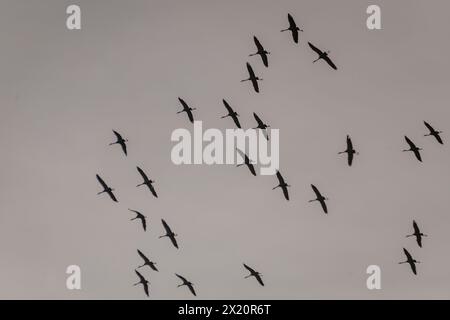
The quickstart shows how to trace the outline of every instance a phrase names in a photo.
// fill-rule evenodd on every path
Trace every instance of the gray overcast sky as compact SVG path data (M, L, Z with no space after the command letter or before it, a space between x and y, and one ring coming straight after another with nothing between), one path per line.
M177 288L176 271L195 283L199 298L273 298L278 299L341 298L450 298L450 182L450 149L425 136L424 119L442 131L444 141L450 141L449 92L450 55L448 1L355 1L271 1L267 0L225 1L111 1L3 0L0 4L0 147L2 154L0 173L0 298L123 299L144 299L143 289L131 285L137 281L133 269L142 262L136 254L137 247L158 263L161 272L141 271L150 281L152 299L180 299L192 297L186 288ZM194 116L207 128L233 128L231 119L219 119L226 112L220 101L225 97L240 115L243 127L254 126L253 111L279 131L281 171L290 185L291 202L284 201L280 190L271 190L277 183L275 176L251 176L247 169L230 166L174 166L170 160L171 134L175 128L192 128L185 115L177 115L179 96L198 109ZM65 8L71 3L82 6L82 31L70 31L65 28ZM365 27L367 5L378 4L382 7L382 31L370 31ZM82 270L82 291L68 291L65 286L67 265L78 264ZM382 269L382 290L369 291L366 287L366 268L373 263ZM260 95L253 92L249 84L238 82L247 76L245 64L248 60L263 78ZM311 64L316 57L305 41L327 50L340 69L335 72L322 62ZM135 166L140 165L156 182L159 199L153 198L145 188L134 188L141 181ZM337 152L345 149L345 134L350 134L359 153L351 169ZM304 30L297 46L281 29L286 27L289 11ZM253 38L255 34L270 52L268 69L263 67L258 57L248 57L254 50ZM318 204L306 202L313 197L311 182L329 197L329 215L323 215ZM100 187L95 178L97 172L115 189L120 203L114 203L105 195L97 196ZM159 219L164 218L179 236L180 251L172 247L168 239L157 239L164 232ZM417 162L411 153L403 153L405 134L423 148L423 163ZM129 139L129 157L124 157L118 146L108 147L114 139L111 129L116 129ZM428 235L421 250L406 234L411 233L414 218ZM396 264L404 259L402 247L406 247L420 262L417 277L406 266ZM143 233L126 208L139 210L149 217L149 232ZM253 279L246 279L242 261L262 272L266 286L261 288Z

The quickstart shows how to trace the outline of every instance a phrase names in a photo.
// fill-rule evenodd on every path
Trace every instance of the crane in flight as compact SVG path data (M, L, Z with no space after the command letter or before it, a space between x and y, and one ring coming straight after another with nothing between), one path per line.
M244 267L251 273L243 278L248 278L252 276L254 276L261 286L264 286L264 284L262 280L262 276L259 272L255 271L255 270L244 263L243 262Z
M347 141L346 139L347 145L347 149L344 151L337 153L340 154L347 153L347 155L348 165L351 166L353 161L354 155L357 154L358 154L353 147L352 141L349 135L347 135Z
M128 210L136 214L137 215L133 218L129 220L132 221L137 219L140 219L141 221L142 226L144 231L146 231L146 216L145 216L141 213L135 210L129 209Z
M108 145L120 144L121 147L125 155L127 156L127 149L126 142L128 142L128 140L123 138L117 131L113 130L113 132L115 135L117 140L116 141L116 142L111 143Z
M422 150L422 149L418 147L406 136L405 135L405 139L408 144L410 148L410 149L401 150L404 152L409 152L409 151L413 152L418 161L422 162L422 160L421 155L419 151Z
M193 284L184 277L180 275L175 273L175 274L178 278L182 280L183 283L177 286L177 287L186 286L188 287L191 293L195 296L196 296L196 293L194 289Z
M118 202L117 198L115 196L112 191L114 191L114 189L110 188L98 174L96 174L97 179L102 186L104 190L100 192L96 193L99 195L106 192L114 202Z
M260 56L265 67L268 67L268 59L267 55L271 53L267 51L266 51L259 41L255 35L253 38L256 46L257 48L257 52L249 55L250 56L260 55Z
M413 225L414 233L406 236L406 237L410 237L415 236L416 238L417 244L418 242L419 247L422 247L422 237L427 237L427 235L422 233L419 228L415 220L413 220Z
M140 257L144 260L144 264L137 267L140 268L145 266L149 266L152 270L156 271L160 271L156 268L156 262L150 261L138 248L137 251Z
M317 53L319 57L315 60L312 62L314 63L319 60L322 59L327 62L329 66L335 70L337 70L337 67L329 57L329 55L330 51L323 51L314 46L312 43L308 42L309 45L311 49Z
M407 260L403 262L399 262L399 264L409 263L407 264L409 264L411 268L413 273L416 275L417 275L416 266L415 264L418 263L420 263L420 261L416 261L411 255L404 247L403 250L406 256Z
M178 249L178 245L176 239L177 234L174 233L169 226L165 221L163 218L162 221L161 219L164 228L166 232L166 234L159 237L160 238L166 237L170 238L171 241L174 246L174 247Z
M177 112L177 114L179 114L183 112L186 112L191 123L195 122L194 121L193 115L192 112L194 110L196 110L196 108L192 108L188 106L188 105L183 99L178 97L179 102L180 102L183 107L183 110Z
M249 78L240 81L242 82L251 81L255 92L259 93L259 90L258 81L263 80L263 79L256 76L251 65L247 62L246 66L249 74Z
M292 37L295 43L298 43L299 35L299 31L302 32L304 31L298 27L295 21L291 15L291 14L288 13L288 17L289 27L285 29L281 30L281 32L290 31L291 31L292 35Z
M279 171L277 171L276 175L278 179L279 183L276 187L272 188L272 190L273 190L279 187L283 190L283 193L286 200L289 200L289 196L287 187L291 187L291 186L287 184Z
M150 180L143 170L139 167L136 168L143 179L144 180L143 183L137 185L136 187L143 186L141 185L146 185L153 195L153 196L157 198L158 197L154 188L152 184L156 181L152 180Z
M267 140L269 140L269 137L267 132L267 128L271 127L270 126L270 125L265 124L259 117L256 113L253 113L255 119L258 125L259 126L252 128L255 129L259 129L263 130L263 133Z
M149 281L147 281L136 269L135 272L139 278L139 283L138 281L134 286L141 284L142 284L146 295L149 296L149 288L148 290Z
M319 201L322 207L322 208L326 215L328 213L327 204L326 206L325 200L328 200L328 198L322 196L322 195L318 189L317 188L317 187L312 184L311 185L311 186L316 196L316 199L310 200L308 201L310 202Z
M237 167L239 167L245 164L253 175L254 176L256 176L256 173L253 165L252 162L246 154L240 150L236 148L237 151L244 160L244 162L240 164L237 165Z
M227 117L231 117L238 128L241 129L241 126L238 118L239 116L239 114L232 109L232 108L225 99L223 99L223 103L228 112L228 114L226 115L221 117L222 119Z
M442 138L440 137L440 133L442 133L442 131L438 131L433 128L430 124L425 121L424 122L425 126L428 128L429 132L430 133L423 136L434 136L437 141L441 144L443 144Z

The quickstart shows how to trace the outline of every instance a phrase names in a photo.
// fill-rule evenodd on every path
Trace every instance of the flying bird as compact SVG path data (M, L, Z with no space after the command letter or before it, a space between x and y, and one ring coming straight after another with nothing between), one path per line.
M149 296L149 292L148 287L149 281L147 281L136 269L135 271L140 280L138 283L134 284L134 286L141 284L142 284L146 295Z
M262 275L258 272L253 269L244 263L244 267L251 273L248 275L244 277L246 278L250 278L248 277L254 276L261 286L264 286L264 284L262 280Z
M96 174L97 179L102 186L104 190L100 192L96 193L99 195L106 192L110 197L113 201L118 202L117 198L115 196L112 191L114 191L114 189L110 188L98 174Z
M226 108L228 112L228 114L227 115L220 117L222 118L231 117L236 125L240 130L241 126L238 118L239 114L236 112L235 112L225 99L223 99L223 103Z
M321 205L323 210L326 214L328 213L327 206L325 202L325 200L328 200L328 198L322 196L322 195L318 189L317 188L317 187L311 184L311 186L316 196L316 199L310 200L308 202L319 201Z
M136 210L128 209L130 211L136 214L136 217L135 217L129 220L132 221L138 219L140 219L142 224L143 230L146 231L146 217L144 215L137 211Z
M410 149L401 150L404 152L408 152L409 151L413 152L418 161L422 162L422 160L421 155L419 151L422 150L422 149L418 147L406 136L405 135L405 139L408 144L410 147Z
M244 160L244 162L240 164L237 165L237 167L239 167L245 164L253 175L256 176L256 173L254 167L249 158L245 153L238 149L236 149L240 155Z
M137 250L137 251L140 257L144 260L144 264L140 266L137 267L140 268L145 266L149 266L152 270L156 271L160 271L155 267L156 263L151 261L138 249Z
M161 219L164 228L166 232L166 234L159 237L159 238L168 237L169 237L173 245L178 249L178 245L175 236L176 238L177 234L175 234L164 220L163 218L162 221Z
M353 147L352 141L349 135L347 135L347 141L346 139L347 145L347 149L344 151L337 153L340 154L347 153L347 155L348 165L351 166L353 161L354 155L359 153L355 151Z
M281 30L281 32L287 31L291 31L292 35L292 37L295 43L298 43L299 33L298 33L299 31L303 32L304 31L300 29L295 22L293 18L289 13L288 15L289 27L286 29Z
M424 122L425 126L427 127L430 132L430 133L423 136L434 136L437 141L441 144L443 144L443 142L439 134L443 132L441 131L436 131L430 124L425 121Z
M279 171L277 171L276 175L278 179L279 183L276 187L272 188L272 190L273 190L279 187L282 188L284 196L286 200L289 200L289 196L287 187L291 187L291 186L287 184Z
M416 238L417 244L418 242L419 247L422 247L422 237L427 237L427 235L422 233L419 228L416 222L416 221L413 220L413 223L414 233L410 235L405 236L408 237L415 236Z
M319 56L316 60L313 61L313 64L314 63L319 60L322 59L327 62L329 66L333 68L335 70L337 70L337 67L329 57L328 54L329 56L330 51L322 51L309 42L308 43L309 45L312 50L316 52Z
M123 138L117 131L113 130L113 132L115 135L117 139L116 142L111 143L108 145L120 144L121 147L125 155L127 156L127 149L126 142L128 142L128 140Z
M193 287L193 284L185 278L182 276L178 274L175 274L177 277L183 281L184 282L176 287L180 287L186 285L189 289L191 293L195 296L196 296L196 293Z
M263 80L263 79L256 76L250 64L247 61L247 69L249 74L249 78L247 79L241 80L241 82L250 81L251 81L254 89L258 94L259 92L258 80Z
M253 128L254 129L259 129L263 130L263 133L267 140L269 140L268 134L266 130L266 129L270 127L270 125L265 124L259 117L256 113L253 113L255 119L258 125L257 127Z
M139 172L142 177L144 181L143 183L137 185L136 187L142 186L143 185L147 185L148 189L150 190L154 197L158 197L154 188L152 184L156 181L152 180L151 181L148 177L140 167L137 167L138 172Z
M420 263L420 261L416 261L416 260L412 258L411 254L404 248L403 249L403 250L407 258L407 260L403 262L399 262L399 264L408 263L410 266L414 274L417 275L416 268L415 262L416 263Z
M258 39L254 35L254 41L257 48L257 52L248 56L251 56L260 55L262 60L265 67L268 67L268 59L267 55L271 53L267 51L266 51Z
M186 112L191 123L195 122L194 121L193 115L192 112L194 110L196 110L196 108L193 108L189 107L187 103L182 99L178 97L178 99L182 105L183 106L183 110L177 112L177 114L184 112Z

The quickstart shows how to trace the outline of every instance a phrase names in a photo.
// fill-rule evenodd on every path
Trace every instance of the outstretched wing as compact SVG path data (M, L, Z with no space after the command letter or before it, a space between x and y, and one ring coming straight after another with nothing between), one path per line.
M257 280L261 285L262 286L264 286L264 284L260 275L259 274L255 274L255 277Z
M152 184L150 183L146 185L148 186L148 187L151 192L154 196L155 197L157 198L158 197L156 192Z
M252 174L252 175L256 176L256 174L253 164L252 164L249 162L245 164L247 165L247 166Z
M241 126L239 120L235 114L231 114L233 115L231 116L236 125L240 130L241 128Z
M251 79L252 84L255 91L255 92L259 93L259 89L258 80L254 77L249 78Z
M330 66L335 70L337 70L337 68L335 64L333 62L328 56L328 55L322 58L328 63L329 67Z
M138 249L137 250L137 251L139 255L145 262L149 261L147 257Z
M417 159L421 162L422 162L421 154L420 154L419 150L415 149L414 148L414 153Z
M308 42L309 47L319 55L319 56L323 54L323 52L312 44L313 43Z
M327 214L328 213L327 206L325 200L321 200L320 203L324 212Z
M414 143L406 136L405 135L405 139L408 144L409 145L411 149L415 149L416 147Z
M420 234L420 230L415 220L413 220L413 226L415 235L416 234Z
M167 234L171 234L172 232L171 228L169 226L165 221L164 219L161 219L163 226Z
M256 77L254 72L250 64L251 63L246 62L248 63L246 64L249 75L250 78L253 79Z
M297 25L296 25L295 21L291 15L291 14L288 13L289 28L292 29L296 29Z
M136 269L135 272L139 278L141 282L146 282L146 280Z
M195 122L194 121L193 115L191 110L189 109L187 109L185 110L191 123Z
M97 174L96 175L97 179L102 186L105 190L109 188L108 187L107 185L101 177Z
M317 187L312 184L311 185L311 186L317 198L321 198L321 194L319 190L318 191Z
M279 171L277 171L276 175L279 181L279 184L282 185L285 183L284 179Z
M244 267L252 274L256 274L257 272L253 269L244 263L243 262Z
M171 241L174 246L174 247L178 249L178 244L176 239L171 233L169 237Z
M142 223L143 229L145 232L146 230L146 218L143 216L141 216L140 219Z
M425 126L427 127L430 132L431 133L435 131L433 127L428 123L425 121L424 122Z
M108 189L107 192L110 197L113 201L118 202L117 198L115 196L112 191Z
M123 140L122 136L116 131L114 129L113 132L115 135L118 141L119 141Z
M179 102L182 104L184 110L189 109L188 105L187 104L183 99L178 97Z
M285 185L281 185L283 186L281 187L283 191L284 196L286 200L289 200L289 196L287 187Z
M190 283L187 284L187 285L191 293L195 296L196 296L196 293L194 289L192 284Z
M257 48L258 52L260 52L264 51L264 49L260 42L257 38L258 37L254 36L254 41Z
M256 113L253 113L254 117L258 124L258 127L263 127L264 125L264 124L261 119L260 119Z
M234 111L225 99L223 99L223 103L228 112L228 114L233 114L234 112Z
M413 260L413 259L410 253L404 248L403 249L403 250L407 258L407 260Z
M299 35L298 31L299 30L295 29L290 30L292 31L292 36L295 43L298 43Z
M140 174L144 180L144 181L148 181L149 180L147 176L143 170L139 167L137 165L137 170Z
M187 281L185 277L184 279L184 277L180 275L175 273L176 276L184 282L182 283L186 283L189 281Z

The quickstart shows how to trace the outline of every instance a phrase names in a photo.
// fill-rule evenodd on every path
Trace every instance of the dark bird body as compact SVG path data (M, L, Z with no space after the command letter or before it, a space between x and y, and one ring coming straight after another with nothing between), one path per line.
M264 284L262 280L262 276L259 272L255 271L255 270L244 263L244 267L251 273L248 275L244 277L246 278L250 278L248 277L254 276L258 282L261 286L264 286Z
M186 112L191 123L195 122L194 121L193 115L192 112L194 110L196 110L196 108L192 108L188 106L188 105L182 98L178 98L179 102L182 104L183 108L183 110L177 112L177 114L184 112Z
M132 218L131 221L138 219L142 220L141 221L142 226L144 231L146 231L146 217L144 215L137 211L136 210L128 209L130 211L136 214L136 217Z
M408 144L410 148L410 149L403 150L403 152L407 152L409 151L413 152L418 161L422 162L422 160L421 155L419 151L422 150L422 149L418 147L406 136L405 135L405 139Z
M231 117L236 125L240 130L241 126L238 118L239 116L239 114L232 109L232 108L225 99L223 99L223 103L226 108L228 112L228 114L224 116L220 117L222 118Z
M420 261L416 261L411 255L404 247L403 250L407 258L407 260L403 262L399 262L399 264L409 263L407 264L409 264L411 268L413 273L416 275L417 275L416 266L415 264L418 263L420 263Z
M236 165L239 167L245 164L248 168L252 174L252 175L256 176L256 173L254 167L249 158L245 153L238 149L236 149L240 155L244 160L244 163Z
M428 128L429 132L429 134L424 135L427 136L431 136L435 137L436 140L441 144L443 144L442 138L440 137L440 133L442 133L442 131L438 131L433 128L430 124L424 121L425 126Z
M288 18L289 26L287 29L280 30L282 31L280 32L289 31L292 33L292 37L295 43L298 43L299 35L299 31L302 32L303 32L297 25L291 14L288 14Z
M263 80L263 79L256 76L251 65L247 62L246 66L249 74L249 78L247 79L241 80L241 82L250 81L251 81L255 92L259 93L259 88L258 81Z
M193 287L193 284L184 277L178 274L175 274L177 277L183 281L184 282L176 287L180 287L185 285L189 288L190 292L195 296L196 296L196 293Z
M276 175L278 179L279 183L277 186L272 189L273 190L279 187L283 190L283 193L286 200L289 200L289 196L287 187L291 187L291 186L287 184L279 171L277 171Z
M269 52L265 50L258 39L254 35L254 41L257 48L257 52L248 56L251 56L260 55L260 56L265 67L268 67L268 59L267 55L270 54Z
M413 225L414 233L405 237L409 237L414 236L416 237L417 244L420 246L418 247L422 247L422 237L427 237L427 235L423 234L420 230L416 222L416 221L413 220Z
M137 185L136 187L138 187L142 185L146 185L153 195L153 196L157 198L158 197L154 188L152 184L156 181L154 181L149 179L148 177L143 170L139 167L137 167L137 169L144 181L143 183Z
M351 166L353 161L354 155L359 153L354 150L352 142L348 134L347 136L347 141L346 139L347 145L347 149L344 151L338 153L340 154L347 153L347 155L348 165Z
M134 286L141 284L142 284L146 295L149 296L149 291L148 284L149 286L149 281L147 281L136 269L135 272L139 278L140 279L138 283L134 284Z
M308 43L309 45L312 50L316 52L319 56L316 60L313 61L313 64L314 63L319 60L322 59L327 62L329 66L333 68L335 70L337 70L337 67L329 57L329 55L330 51L322 51L309 42Z
M157 271L159 270L155 267L156 263L151 261L138 249L137 251L140 257L144 260L144 264L137 267L140 268L145 266L149 266L152 270Z
M98 195L106 192L114 202L118 202L117 198L115 196L112 191L114 191L114 189L110 188L98 174L96 175L97 179L102 186L104 190L100 192L97 193Z
M119 133L114 130L113 131L117 139L116 142L111 143L108 145L120 144L121 147L125 155L127 156L127 148L126 143L128 140L123 138Z
M322 195L318 189L317 188L317 187L311 184L311 186L316 196L316 199L310 200L308 201L311 202L316 201L320 202L321 205L324 212L325 213L327 214L328 212L327 206L325 202L325 200L328 200L328 198L322 196Z
M177 234L175 234L164 220L163 218L162 221L161 219L164 228L166 232L166 234L159 237L159 238L168 237L169 237L171 241L174 246L174 247L178 249L178 245L175 236L176 238Z
M255 129L259 129L263 130L263 133L267 140L269 140L268 134L266 129L270 127L270 125L265 124L259 117L256 113L253 113L255 119L258 125L259 126L252 128Z

